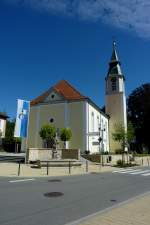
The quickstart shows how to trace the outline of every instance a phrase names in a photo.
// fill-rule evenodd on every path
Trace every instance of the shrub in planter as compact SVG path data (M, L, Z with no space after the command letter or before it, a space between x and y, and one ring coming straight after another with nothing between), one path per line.
M54 148L56 134L56 130L55 126L50 125L48 124L44 124L41 128L41 129L39 133L40 136L46 144L46 148L51 147L49 148Z
M72 133L70 129L68 128L62 128L60 132L60 137L61 141L65 142L64 143L64 148L67 149L67 142L71 139L72 135Z

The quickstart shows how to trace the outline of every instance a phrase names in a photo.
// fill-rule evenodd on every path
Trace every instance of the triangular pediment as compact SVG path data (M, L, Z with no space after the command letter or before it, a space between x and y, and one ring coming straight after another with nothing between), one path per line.
M57 101L61 100L65 100L63 99L65 98L56 91L52 88L50 91L48 96L44 99L43 100L44 103L49 102Z
M41 103L57 101L62 100L82 100L86 98L85 96L84 96L79 92L72 86L66 81L64 80L59 81L56 85L49 89L41 95L36 98L35 99L31 101L31 106L36 105Z

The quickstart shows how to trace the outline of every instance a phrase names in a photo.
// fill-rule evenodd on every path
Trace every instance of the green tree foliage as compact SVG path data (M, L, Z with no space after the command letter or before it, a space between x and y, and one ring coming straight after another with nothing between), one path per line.
M72 133L70 129L68 128L62 128L60 132L60 139L64 142L64 146L66 149L66 142L70 140L72 136Z
M14 135L15 121L13 120L11 121L7 121L6 125L5 140L6 142L10 143L14 141Z
M11 152L13 152L17 149L14 148L16 148L16 144L19 144L19 148L20 148L21 142L21 138L15 138L14 136L15 120L10 121L8 120L6 124L6 128L5 137L3 140L3 146L4 150Z
M127 148L132 141L133 141L134 137L134 130L133 126L131 122L128 123L127 132L125 129L123 125L121 124L116 124L114 129L114 133L112 133L112 136L114 140L121 143L122 147L122 151L124 152L126 146Z
M112 133L112 136L114 140L121 143L122 149L121 154L122 152L122 164L123 166L125 161L124 158L125 149L127 146L129 151L129 146L132 141L134 138L134 129L131 122L128 123L127 131L126 131L124 126L121 124L116 124L114 129L114 133Z
M142 149L142 146L146 146L149 150L150 153L150 139L149 135L150 123L150 82L139 87L133 91L130 95L128 99L128 117L129 119L132 123L135 130L135 132L137 147L140 146L140 149L138 150Z
M56 130L55 126L49 125L50 124L46 124L42 126L40 131L39 134L41 138L45 141L46 145L46 147L48 147L53 148L55 143L56 131Z

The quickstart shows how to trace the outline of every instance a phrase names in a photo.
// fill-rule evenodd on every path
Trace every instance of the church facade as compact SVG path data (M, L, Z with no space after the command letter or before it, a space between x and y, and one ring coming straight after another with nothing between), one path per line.
M99 152L100 148L104 151L109 151L108 121L108 116L104 114L98 106L90 99L82 95L73 87L66 81L62 80L57 84L46 92L31 102L31 106L29 126L28 145L29 148L39 148L43 147L43 142L39 135L39 132L43 124L47 124L48 123L55 126L58 130L65 127L71 129L72 133L72 137L69 143L69 148L77 149L75 148L81 149L81 152L87 151L94 152ZM100 147L98 141L99 135L103 135L103 140ZM102 132L103 134L98 133Z
M111 135L113 131L115 123L121 122L126 128L126 105L125 100L124 81L124 77L122 74L115 46L113 46L113 51L110 64L109 62L109 70L106 79L106 114L89 98L84 96L66 81L62 80L38 97L31 102L31 107L29 119L28 139L27 142L28 148L43 148L43 142L40 137L39 132L42 126L43 125L48 123L55 126L59 130L65 127L71 129L72 133L72 137L69 143L69 148L74 149L79 148L81 152L90 151L90 153L115 151L115 149L120 148L120 146L112 140ZM99 142L99 138L101 138L100 144Z

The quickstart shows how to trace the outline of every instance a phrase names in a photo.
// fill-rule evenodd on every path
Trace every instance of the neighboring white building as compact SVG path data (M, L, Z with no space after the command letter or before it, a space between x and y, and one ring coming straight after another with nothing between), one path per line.
M8 116L3 113L0 113L0 135L1 133L0 137L3 138L5 137L6 125L6 123Z

